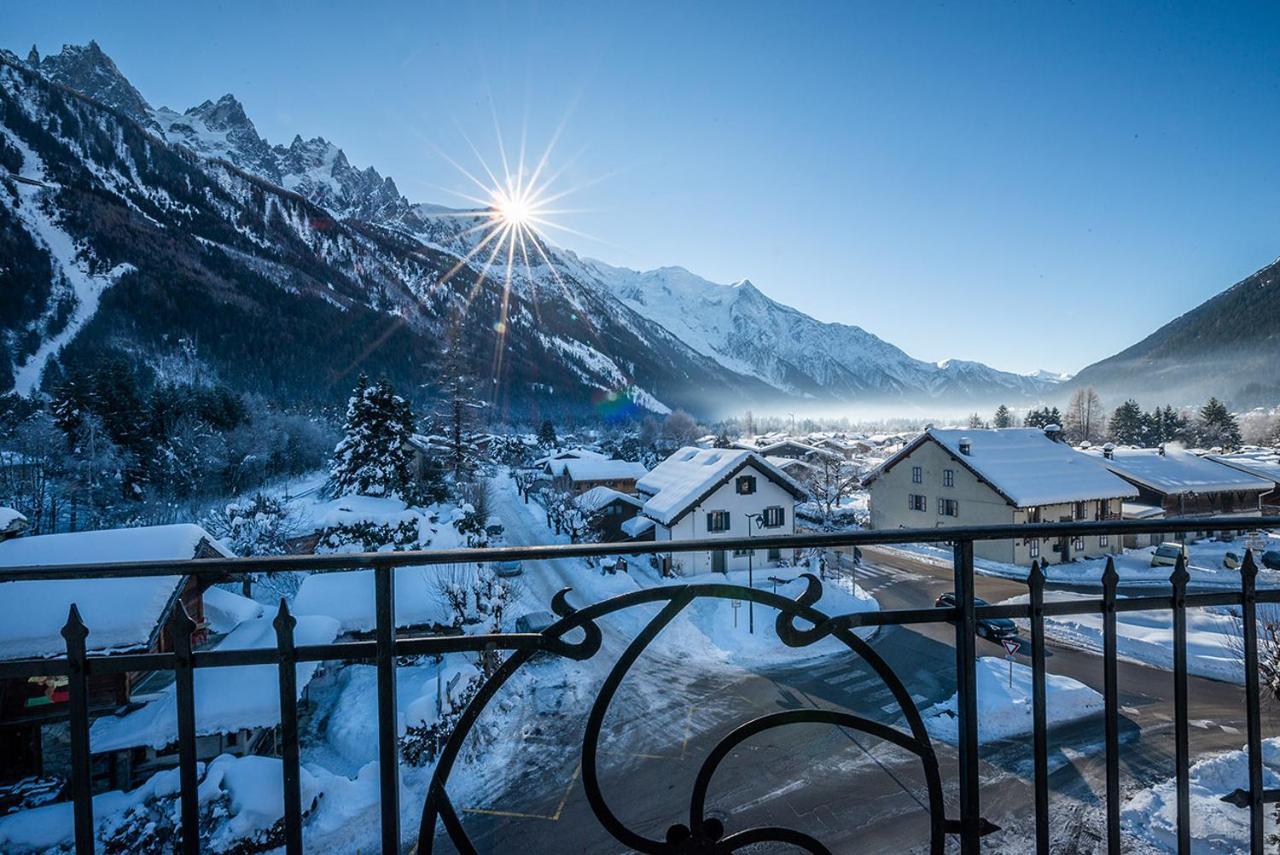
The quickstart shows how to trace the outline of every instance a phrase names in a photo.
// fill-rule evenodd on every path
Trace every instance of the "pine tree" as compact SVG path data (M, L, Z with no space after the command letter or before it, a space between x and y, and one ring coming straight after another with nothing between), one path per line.
M1013 417L1006 405L1002 404L996 408L993 418L992 425L996 428L1008 428L1013 426Z
M544 420L540 425L537 436L540 444L548 449L557 446L558 442L554 426L550 420Z
M381 379L371 387L362 374L347 407L343 438L335 448L330 471L330 491L336 495L354 493L363 495L414 498L412 471L412 455L405 445L413 434L413 415L408 403L394 392L388 381Z
M1044 428L1051 424L1062 425L1062 416L1058 408L1045 406L1039 410L1033 410L1028 413L1023 422L1026 427L1033 427Z
M1115 409L1110 421L1109 431L1110 439L1118 444L1140 446L1145 444L1149 431L1148 420L1135 400L1130 399Z
M1241 435L1239 427L1234 417L1225 405L1215 397L1211 397L1200 410L1196 433L1197 442L1206 447L1219 447L1226 451L1232 451L1238 449L1241 443Z

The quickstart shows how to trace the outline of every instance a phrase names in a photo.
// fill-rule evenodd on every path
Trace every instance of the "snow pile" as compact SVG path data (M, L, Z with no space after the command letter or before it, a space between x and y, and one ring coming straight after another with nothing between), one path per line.
M1236 619L1224 611L1190 608L1187 612L1188 673L1194 676L1242 684L1244 675L1241 655L1233 645L1240 643L1240 629ZM1172 613L1168 610L1117 612L1117 656L1122 659L1166 670L1173 669ZM1089 614L1045 617L1045 633L1057 642L1100 655L1103 649L1103 618L1101 614ZM1091 599L1096 600L1096 596L1049 590L1045 595L1046 603ZM1026 604L1030 600L1026 594L1005 601L1001 604ZM1027 621L1018 621L1025 632Z
M467 545L465 539L457 530L457 525L465 515L464 509L448 505L431 505L425 508L414 507L397 498L368 496L352 494L315 504L305 512L310 521L323 534L317 551L333 553L428 548L444 549Z
M297 615L325 615L337 620L343 633L373 631L375 624L374 570L314 574L305 578L292 606ZM438 578L443 569L428 567L406 567L393 570L395 582L395 611L397 627L451 625L453 616L440 590Z
M1012 662L1012 687L1009 678L1011 662L1000 657L978 657L977 662L977 708L979 741L989 742L1021 736L1032 732L1032 669L1018 662ZM1103 708L1104 702L1102 695L1080 682L1065 676L1046 674L1046 717L1048 726L1052 727L1092 715ZM933 737L952 743L958 742L957 694L923 712L926 726Z
M211 630L218 634L225 634L230 632L242 623L262 616L263 612L262 604L231 591L214 586L205 591L203 595L204 614Z
M75 603L89 632L87 645L90 652L116 651L147 646L182 580L179 576L25 581L0 583L0 659L48 657L65 654L66 646L60 632L68 617L70 606ZM193 558L203 544L223 555L230 556L202 527L190 524L70 533L16 538L0 542L0 567L51 566L85 563L122 563Z
M1250 811L1221 801L1221 797L1239 789L1248 789L1247 749L1230 752L1195 763L1189 771L1192 850L1197 853L1240 853L1248 850ZM1169 779L1136 793L1125 802L1122 812L1122 821L1127 831L1168 851L1176 850L1177 804L1175 779ZM1280 737L1263 740L1263 788L1280 788ZM1270 805L1263 811L1264 833L1268 838L1280 831L1275 812Z
M195 718L197 735L228 733L241 729L276 726L280 717L278 670L274 664L197 669L194 676ZM97 753L139 746L160 749L176 740L177 730L175 689L171 686L158 699L120 717L104 716L95 721L90 732L90 742ZM275 648L277 642L271 618L261 617L241 624L213 649L219 650ZM296 645L328 644L338 635L338 621L322 616L302 616L297 619L294 635ZM297 666L297 683L299 698L318 667L317 662L300 662Z

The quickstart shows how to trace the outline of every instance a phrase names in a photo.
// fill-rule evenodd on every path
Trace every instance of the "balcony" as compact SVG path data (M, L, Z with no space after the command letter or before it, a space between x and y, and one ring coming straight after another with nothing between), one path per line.
M296 668L300 662L371 661L376 669L379 810L381 851L470 851L631 849L646 852L729 852L769 841L806 852L846 851L860 835L858 815L876 811L911 850L979 852L987 839L1042 852L1068 843L1091 848L1063 818L1092 795L1102 810L1095 850L1123 850L1121 773L1143 747L1134 741L1144 726L1126 705L1116 621L1127 612L1169 612L1173 642L1171 672L1153 678L1168 682L1167 731L1172 744L1164 776L1173 779L1175 850L1192 851L1192 729L1202 730L1200 679L1188 674L1188 613L1206 607L1239 607L1243 687L1212 683L1212 691L1243 717L1248 782L1220 799L1248 817L1248 848L1263 851L1266 803L1280 801L1280 791L1264 789L1257 605L1280 603L1280 589L1257 590L1258 567L1246 554L1235 589L1197 590L1181 558L1165 586L1122 594L1119 576L1109 561L1099 596L1046 598L1046 575L1035 566L1024 582L1004 582L1026 592L1025 604L977 605L974 541L1177 532L1190 527L1184 519L1145 522L1104 521L718 539L717 549L866 550L907 543L943 544L953 557L944 572L955 606L911 604L832 616L815 608L825 582L810 574L799 597L777 595L761 577L755 587L710 583L661 585L590 603L578 603L564 590L548 604L556 620L542 632L424 636L398 632L395 620L395 575L409 567L439 569L472 563L521 561L535 573L537 561L584 557L661 555L707 549L706 541L521 547L11 569L0 580L186 575L221 581L244 572L372 570L376 623L373 639L296 645L295 618L283 602L275 618L275 649L192 650L193 621L178 607L170 624L171 652L89 656L84 625L73 606L64 630L64 658L0 662L0 678L65 677L68 695L75 850L95 851L88 680L101 674L172 671L176 695L180 820L175 848L194 853L201 847L194 676L198 669L270 664L277 669L281 715L275 747L280 755L284 812L278 831L286 852L303 852L305 819ZM606 720L623 684L658 637L681 614L712 599L742 603L754 623L771 623L781 644L798 652L831 640L849 649L846 659L891 699L877 715L846 703L776 701L762 713L747 691L715 701L727 717L713 735L672 734L663 769L619 780ZM613 661L589 706L578 742L515 746L521 750L552 752L574 770L567 783L543 781L556 812L537 832L519 830L520 810L473 810L452 800L450 786L466 739L505 684L551 657L585 663L607 654ZM396 709L397 658L465 651L501 656L438 750L421 805L401 805L402 756ZM1026 622L1031 676L1030 745L980 743L978 630L999 618ZM1101 715L1080 723L1066 752L1047 706L1055 652L1046 645L1046 620L1076 615L1101 616ZM893 665L895 643L870 642L856 630L927 629L929 649L952 660L947 694L956 693L954 744L938 740L925 725L915 687ZM761 774L797 770L794 792L817 786L822 796L806 810L770 811L761 791L740 800L717 790L731 769L742 771L763 743L773 746ZM827 765L833 732L850 741L898 786L858 783L863 771ZM648 618L631 637L606 645L615 616L639 612ZM1275 529L1270 517L1230 520L1232 529ZM1083 731L1096 732L1097 758L1080 752ZM865 747L874 744L896 754L892 768ZM671 695L694 687L671 684ZM779 698L795 690L773 686ZM404 822L420 810L418 826ZM736 719L735 701L747 710Z

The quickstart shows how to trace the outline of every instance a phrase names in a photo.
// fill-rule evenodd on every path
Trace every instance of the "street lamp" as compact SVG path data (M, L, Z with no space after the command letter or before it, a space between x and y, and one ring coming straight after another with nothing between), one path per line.
M743 512L747 519L747 531L749 540L753 535L752 530L753 525L757 528L762 528L764 521L763 513ZM753 577L753 563L754 549L748 549L749 574L748 587L754 590ZM749 599L749 633L754 634L754 601Z

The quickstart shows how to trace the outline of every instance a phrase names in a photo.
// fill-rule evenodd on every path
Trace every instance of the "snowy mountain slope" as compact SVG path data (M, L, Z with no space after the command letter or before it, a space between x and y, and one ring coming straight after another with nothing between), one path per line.
M76 109L110 108L88 123L115 135L116 141L87 147L64 128L56 129L96 185L162 233L181 224L196 246L149 239L131 248L152 253L144 265L127 252L115 252L118 262L141 268L210 267L210 255L237 269L232 281L200 285L202 298L243 303L246 276L256 289L275 284L268 302L288 302L282 293L300 297L309 314L317 301L346 316L344 327L381 325L416 362L395 369L406 383L424 383L424 365L465 327L477 374L502 364L512 401L545 398L547 406L607 405L621 397L658 412L679 405L706 414L779 404L952 399L970 404L1036 400L1053 387L1052 378L1018 376L970 362L924 363L856 326L824 323L770 299L749 282L719 286L677 267L639 273L588 260L538 241L507 271L501 254L489 266L487 249L465 263L444 288L440 283L485 236L469 229L488 218L408 200L374 168L355 169L339 147L320 137L274 146L261 137L236 97L228 94L183 111L151 107L95 42L41 59L33 53L25 63L8 53L5 62L93 99ZM47 359L87 329L90 339L135 347L138 322L126 323L109 298L104 322L92 323L91 301L51 286L35 241L14 235L28 258L28 303L43 306L44 327L30 304L0 324L0 344L18 369L30 364L37 350ZM190 175L181 187L168 187L172 174L158 179L151 161L120 150L127 133L109 125L129 121L208 185L192 199ZM110 240L70 230L84 264L95 258L94 275L105 275L95 257ZM54 222L77 218L76 202L44 191L41 202ZM262 330L241 329L217 335L217 343L237 352L263 335ZM393 359L355 346L378 333L361 329L351 347L377 363ZM314 343L299 345L298 361L311 351L320 366L334 357ZM172 305L146 321L176 323L187 307ZM23 111L32 124L59 124L36 109ZM133 197L174 208L155 217ZM297 386L287 370L272 382L278 388ZM497 323L503 301L510 301L506 328ZM352 312L385 318L375 324L355 320ZM289 388L285 395L309 397L314 390ZM23 384L34 385L38 369L24 373ZM226 356L209 355L227 373ZM329 373L350 374L346 365Z
M598 284L629 306L668 329L699 352L732 370L760 377L781 391L810 398L856 399L863 396L922 395L982 402L1010 396L1017 399L1037 397L1055 385L1048 379L997 371L979 363L954 360L935 365L918 360L857 326L822 322L768 298L748 280L731 285L715 284L677 266L639 272L595 261L574 259Z

